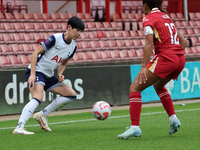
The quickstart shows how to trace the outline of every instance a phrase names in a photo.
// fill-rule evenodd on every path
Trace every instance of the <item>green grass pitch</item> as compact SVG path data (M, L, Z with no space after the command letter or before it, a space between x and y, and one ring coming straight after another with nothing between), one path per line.
M93 116L91 112L85 113L67 115L48 117L49 121L49 126L52 130L52 132L47 132L43 131L34 119L30 118L26 125L26 130L35 132L35 135L13 135L12 132L17 123L17 120L5 121L0 122L0 149L4 150L72 150L141 150L195 150L200 149L200 103L195 103L191 104L186 104L186 106L175 105L176 114L180 120L182 125L178 132L172 135L168 135L169 124L168 117L163 108L164 107L156 107L142 108L140 127L142 131L142 136L137 138L133 137L127 140L122 140L117 138L117 135L125 131L125 127L130 126L129 110L113 110L111 116L107 119L103 121L96 120Z

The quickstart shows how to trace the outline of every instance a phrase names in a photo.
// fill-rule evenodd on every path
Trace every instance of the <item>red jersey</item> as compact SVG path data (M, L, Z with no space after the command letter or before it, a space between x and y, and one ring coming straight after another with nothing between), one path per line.
M154 36L154 40L155 54L184 54L184 50L181 46L179 42L179 39L177 33L177 29L174 23L167 14L164 13L159 10L160 9L154 8L151 13L147 14L143 19L143 28L147 27L145 26L150 26L153 31Z

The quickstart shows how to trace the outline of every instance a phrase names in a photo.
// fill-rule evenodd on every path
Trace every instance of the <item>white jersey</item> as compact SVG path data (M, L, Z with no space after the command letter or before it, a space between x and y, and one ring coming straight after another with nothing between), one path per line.
M58 33L53 35L52 35L47 39L42 42L41 43L41 44L45 50L45 52L39 55L36 67L36 71L41 72L47 76L48 77L52 77L54 74L54 70L58 67L61 62L67 59L70 60L73 56L76 50L77 46L74 40L72 39L70 43L67 43L65 39L64 38L64 33ZM27 67L30 69L31 69L31 64Z

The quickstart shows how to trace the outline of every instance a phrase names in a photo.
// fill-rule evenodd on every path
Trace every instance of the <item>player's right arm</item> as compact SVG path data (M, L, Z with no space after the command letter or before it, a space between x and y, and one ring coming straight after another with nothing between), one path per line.
M182 34L177 30L178 35L180 44L185 51L186 44L186 41Z
M31 57L31 71L30 76L28 80L29 88L32 87L34 87L34 83L36 78L36 66L39 53L40 54L44 52L45 52L45 51L42 45L40 45L33 53Z

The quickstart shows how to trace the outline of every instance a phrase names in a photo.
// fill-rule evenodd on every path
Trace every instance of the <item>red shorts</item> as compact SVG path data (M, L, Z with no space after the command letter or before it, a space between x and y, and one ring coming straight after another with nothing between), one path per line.
M168 78L177 79L179 74L180 74L183 69L185 65L185 56L182 54L173 54L169 55L157 55L147 64L147 68L153 73L158 76L164 79L168 77Z

